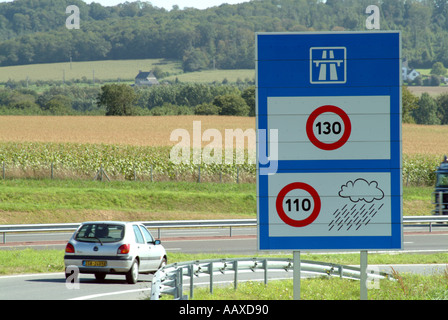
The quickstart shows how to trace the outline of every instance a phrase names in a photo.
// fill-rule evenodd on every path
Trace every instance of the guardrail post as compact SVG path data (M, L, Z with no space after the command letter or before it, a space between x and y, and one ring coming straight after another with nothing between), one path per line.
M4 232L3 235L3 244L7 243L6 242L6 232Z
M176 288L178 299L182 300L183 296L183 269L182 267L177 270L177 288Z
M210 294L213 294L213 262L210 262L208 270L209 271L210 279Z
M368 255L368 254L367 250L362 250L360 254L360 299L363 300L368 300L367 277Z
M268 259L265 259L264 262L263 266L264 268L264 284L267 285L268 283Z
M234 260L233 267L234 265L234 289L237 290L238 284L238 260Z
M300 300L301 272L301 266L300 251L293 251L293 296L294 300Z
M193 299L194 297L194 266L192 263L189 267L190 285L190 299Z

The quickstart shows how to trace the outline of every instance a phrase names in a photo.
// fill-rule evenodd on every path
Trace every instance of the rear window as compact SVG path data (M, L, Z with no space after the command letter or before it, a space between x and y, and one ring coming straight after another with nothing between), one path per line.
M124 225L108 224L84 224L80 229L75 236L75 240L85 242L93 242L106 243L117 242L122 240L124 236Z

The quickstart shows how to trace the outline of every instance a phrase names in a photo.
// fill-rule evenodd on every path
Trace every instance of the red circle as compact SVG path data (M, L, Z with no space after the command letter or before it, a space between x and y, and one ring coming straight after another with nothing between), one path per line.
M351 132L351 122L348 116L343 110L338 107L331 105L325 105L318 108L312 112L307 121L306 126L306 132L309 139L315 146L321 149L326 150L334 150L339 148L345 144L348 140L350 136ZM337 141L333 143L324 143L317 139L313 131L313 126L314 122L318 116L325 112L329 112L337 114L343 121L345 129L343 134L341 138Z
M278 194L276 202L276 206L277 212L280 218L287 224L294 227L303 227L308 225L312 223L318 216L320 212L321 206L320 196L314 188L307 184L299 182L294 182L284 187ZM283 201L287 193L295 189L302 189L308 192L312 196L314 203L314 207L313 211L310 216L305 219L301 220L296 220L289 218L283 209Z

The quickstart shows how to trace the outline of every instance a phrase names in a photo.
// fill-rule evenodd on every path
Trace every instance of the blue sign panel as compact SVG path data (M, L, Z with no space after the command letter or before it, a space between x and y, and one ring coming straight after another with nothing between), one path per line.
M328 33L262 33L256 35L257 92L258 166L257 193L259 250L351 249L356 250L402 248L401 127L401 37L399 32L334 32Z

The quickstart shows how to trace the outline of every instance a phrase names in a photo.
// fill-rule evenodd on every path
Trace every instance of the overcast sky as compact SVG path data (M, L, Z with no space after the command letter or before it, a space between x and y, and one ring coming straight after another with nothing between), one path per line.
M210 7L217 6L224 3L235 4L250 1L248 0L153 0L146 2L150 2L153 6L170 10L174 5L178 5L180 9L187 7L192 7L200 9L204 9ZM89 3L95 2L99 3L104 6L114 6L120 3L126 2L126 0L93 0L95 1L87 0L83 0L84 2ZM9 2L12 0L0 0L0 2ZM134 2L134 0L127 0L130 2Z

